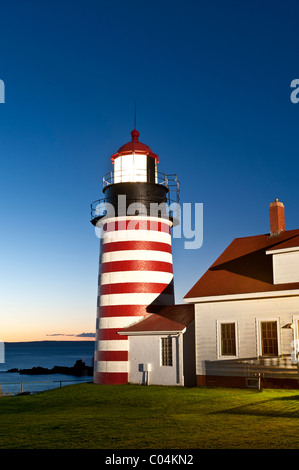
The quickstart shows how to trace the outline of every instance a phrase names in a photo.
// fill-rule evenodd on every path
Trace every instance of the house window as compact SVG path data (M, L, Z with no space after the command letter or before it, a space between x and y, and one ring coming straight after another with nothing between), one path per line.
M277 321L268 321L266 322L261 322L261 338L262 356L278 356L278 346L277 325Z
M162 366L172 366L172 339L171 337L167 337L165 338L161 338L161 360Z
M236 340L235 327L235 323L222 323L221 326L221 356L236 356Z

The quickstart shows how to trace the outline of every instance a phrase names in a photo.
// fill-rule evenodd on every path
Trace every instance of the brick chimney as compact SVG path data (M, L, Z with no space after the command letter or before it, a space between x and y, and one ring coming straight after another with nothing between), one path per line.
M280 203L278 199L275 199L275 201L271 203L269 207L270 215L270 235L273 236L278 235L282 232L285 231L285 211L283 203L281 201Z

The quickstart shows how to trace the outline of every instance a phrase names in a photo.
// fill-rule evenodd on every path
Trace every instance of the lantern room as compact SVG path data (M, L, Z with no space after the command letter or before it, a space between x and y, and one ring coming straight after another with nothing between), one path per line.
M158 155L154 154L148 146L140 142L139 141L139 133L135 128L131 133L132 140L121 147L116 154L111 157L114 165L113 178L113 183L136 182L144 182L157 183L157 169Z
M114 169L103 176L103 186L102 190L105 197L96 201L91 204L91 223L96 226L99 221L109 213L118 216L124 215L123 212L132 204L140 204L135 215L143 213L150 215L151 204L162 204L163 208L163 215L161 215L162 207L158 216L169 218L168 208L174 203L179 203L179 182L176 174L168 175L164 173L158 172L157 167L159 160L158 155L152 152L150 147L139 141L139 133L135 128L131 133L131 141L121 146L117 152L111 158ZM172 207L171 212L174 225L178 224L179 213L175 217L174 210L179 211L179 208ZM125 207L119 202L125 197Z

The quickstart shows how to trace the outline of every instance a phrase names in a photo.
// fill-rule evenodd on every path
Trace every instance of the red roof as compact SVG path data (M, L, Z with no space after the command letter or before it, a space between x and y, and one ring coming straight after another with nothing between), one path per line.
M299 229L286 231L274 237L267 234L241 238L236 238L227 248L185 296L186 299L191 298L214 296L287 290L295 289L299 289L299 283L279 284L273 284L272 256L265 251L283 248L287 248L299 246Z
M152 312L145 318L139 322L130 326L122 330L121 333L124 334L137 332L141 333L152 332L176 332L181 331L194 320L194 305L190 304L183 304L179 305L175 305L151 307Z
M267 251L272 251L277 250L291 248L299 247L299 235L292 237L284 241L277 246L272 247Z
M141 142L139 142L139 133L135 128L131 133L132 140L119 148L118 152L111 157L113 161L118 157L122 155L125 155L134 153L145 154L151 157L156 159L158 163L158 155L154 154L149 146L148 146Z

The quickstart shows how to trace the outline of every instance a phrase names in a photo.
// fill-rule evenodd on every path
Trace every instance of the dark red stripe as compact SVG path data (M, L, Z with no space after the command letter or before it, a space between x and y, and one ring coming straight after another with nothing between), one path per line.
M99 372L95 372L94 377L94 383L104 385L119 385L128 383L128 373L122 372L109 373Z
M101 272L104 273L122 271L159 271L164 272L173 273L173 268L172 263L164 262L160 261L138 260L128 260L126 261L117 261L102 263L101 266Z
M109 232L123 230L149 230L167 233L170 234L170 226L166 223L162 222L158 222L151 220L144 220L140 221L134 219L128 220L121 220L123 221L108 222L103 225L103 232Z
M142 241L118 241L114 242L106 243L102 245L102 253L129 250L148 250L159 251L163 252L172 253L172 248L170 244L160 242Z
M102 285L100 291L100 295L114 294L127 293L156 293L158 294L162 292L166 294L165 290L169 284L156 283L130 282L128 283L124 283L110 284Z
M98 361L128 361L128 351L97 351L95 355L95 360Z
M122 328L108 328L106 329L102 328L97 330L97 340L123 340L128 339L128 336L120 335L117 334L118 332L122 330Z
M143 305L115 305L111 306L107 305L109 306L101 306L100 308L100 312L99 316L102 317L127 316L142 316L147 315L147 307Z

